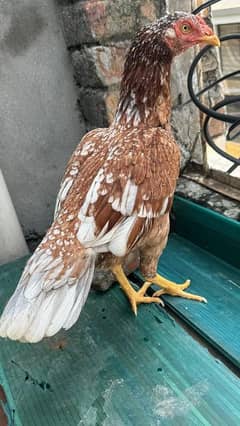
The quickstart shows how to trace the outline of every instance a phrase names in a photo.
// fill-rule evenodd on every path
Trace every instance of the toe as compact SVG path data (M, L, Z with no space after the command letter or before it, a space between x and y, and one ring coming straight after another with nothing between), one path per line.
M166 291L162 289L163 290L159 290L153 293L153 297L158 297L164 294L166 294Z
M207 303L207 299L201 296L194 294L182 291L181 289L178 293L174 294L172 294L183 298L184 298L197 301L200 302Z
M134 299L133 297L130 301L132 309L135 315L136 317L137 315L137 305L135 297Z
M140 303L155 303L160 304L164 307L165 306L163 300L158 297L144 297L141 301Z
M191 283L191 280L189 279L187 280L182 284L179 284L177 285L179 289L183 290L189 287Z
M199 296L198 302L199 301L204 303L208 303L207 299L203 297Z
M152 285L150 281L149 283L148 281L144 283L138 292L139 297L140 296L144 296L149 287Z

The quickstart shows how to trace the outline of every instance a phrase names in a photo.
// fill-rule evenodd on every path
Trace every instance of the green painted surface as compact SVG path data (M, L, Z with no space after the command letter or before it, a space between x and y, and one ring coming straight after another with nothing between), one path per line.
M176 312L196 329L202 335L233 362L240 367L240 297L240 274L239 270L182 238L176 235L171 235L168 246L159 263L158 271L167 277L180 283L189 277L191 280L190 292L202 295L207 298L208 303L204 304L179 298L165 297L166 303L173 308Z
M47 339L41 343L33 345L0 340L0 357L2 369L4 373L3 384L11 408L16 410L15 425L30 426L67 426L120 426L141 425L145 426L168 425L178 426L207 425L239 425L240 411L240 402L239 379L188 334L161 309L154 305L140 307L137 319L132 313L127 301L117 286L105 294L91 293L78 323L68 332L63 332L51 339ZM19 261L14 264L5 266L0 269L0 294L1 308L16 284L25 261ZM201 304L198 309L206 309Z
M203 248L204 249L217 256L236 267L240 268L240 222L235 221L220 214L205 208L197 204L177 196L174 199L173 211L176 219L175 224L175 232Z
M237 366L240 367L240 295L240 271L237 269L183 238L175 234L171 234L166 248L160 259L158 269L159 274L177 283L182 283L187 279L191 279L191 285L187 291L206 297L209 303L205 304L181 298L168 296L163 296L165 303L176 313L189 324L222 353L232 362ZM152 286L153 289L160 289L156 286Z
M0 385L3 391L4 391L4 396L8 399L4 402L1 398L0 400L0 404L7 419L8 425L9 426L14 426L21 425L20 418L19 420L18 414L15 409L15 401L13 400L8 381L5 375L3 368L0 365ZM2 425L0 420L0 426L6 426L4 425L6 424Z

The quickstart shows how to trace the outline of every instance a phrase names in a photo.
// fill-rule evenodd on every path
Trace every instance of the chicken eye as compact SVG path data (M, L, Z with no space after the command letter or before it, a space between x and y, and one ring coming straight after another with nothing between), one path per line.
M182 32L185 33L189 33L191 30L191 28L189 24L185 23L184 23L181 28Z

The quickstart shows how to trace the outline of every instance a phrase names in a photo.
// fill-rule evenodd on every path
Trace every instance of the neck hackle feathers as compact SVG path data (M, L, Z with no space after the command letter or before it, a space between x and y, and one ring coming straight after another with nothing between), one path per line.
M160 126L165 127L169 124L170 114L170 71L172 60L175 56L181 53L190 47L204 40L208 39L216 42L216 36L212 36L212 30L209 28L201 17L181 12L175 12L174 14L168 15L149 25L141 29L137 34L128 52L125 63L120 92L120 99L115 119L113 124L128 127L155 127Z
M163 18L155 23L145 27L138 32L128 52L125 63L120 92L120 99L116 119L116 124L122 124L128 127L142 125L144 126L148 124L153 125L156 120L152 115L154 107L161 92L168 98L169 94L170 68L173 56L171 51L165 42L162 36L166 25L160 25L170 21Z

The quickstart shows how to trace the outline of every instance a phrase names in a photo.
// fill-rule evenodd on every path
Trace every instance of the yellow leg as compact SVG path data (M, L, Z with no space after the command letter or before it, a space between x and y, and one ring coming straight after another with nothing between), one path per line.
M157 285L162 288L160 289L162 290L156 291L153 295L153 297L159 296L163 294L168 294L173 296L177 296L185 298L202 302L207 303L207 300L203 297L183 291L190 286L190 280L185 281L183 284L177 284L166 279L157 274L152 280L151 278L151 283ZM146 282L147 285L150 282Z
M139 291L135 291L131 285L130 284L123 270L121 265L116 265L110 269L112 270L112 271L120 285L123 291L124 291L128 298L132 307L134 313L137 315L137 305L141 303L152 303L154 302L160 304L164 306L163 302L160 298L156 297L152 297L144 296L145 293L147 289L151 284L150 282L145 283Z

